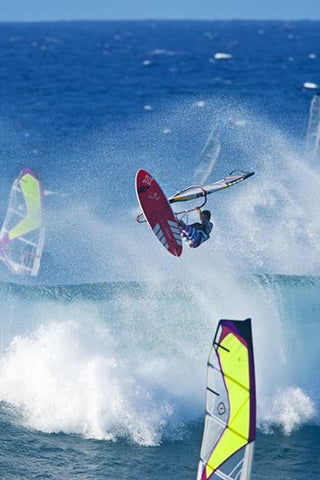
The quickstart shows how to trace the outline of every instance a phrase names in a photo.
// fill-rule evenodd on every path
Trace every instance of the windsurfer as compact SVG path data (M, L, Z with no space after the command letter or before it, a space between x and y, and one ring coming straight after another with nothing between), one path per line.
M200 246L201 244L209 239L213 226L212 222L210 220L211 216L211 212L208 210L201 211L200 207L195 209L199 214L200 218L200 222L196 222L190 225L184 223L182 220L178 220L178 225L180 229L180 233L183 239L190 247L195 248Z

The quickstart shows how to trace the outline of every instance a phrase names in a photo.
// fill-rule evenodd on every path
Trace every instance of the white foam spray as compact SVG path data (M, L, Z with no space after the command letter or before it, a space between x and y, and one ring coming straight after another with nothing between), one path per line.
M12 326L7 329L0 367L0 399L16 406L20 411L24 424L40 430L78 433L87 437L115 439L124 436L142 445L156 445L167 435L177 438L182 434L183 424L202 415L204 407L205 364L218 318L252 318L257 378L259 423L264 426L281 425L286 433L305 423L319 418L319 383L310 372L318 363L318 354L313 342L320 334L317 316L319 310L318 287L307 284L292 285L283 280L279 287L248 276L253 273L274 273L301 275L319 275L320 267L319 244L320 222L313 213L319 210L319 178L293 143L278 129L244 109L226 108L215 116L228 131L217 166L217 177L237 167L233 158L241 158L248 170L256 170L256 175L245 182L213 197L208 204L213 213L215 228L211 240L196 250L186 249L181 259L171 258L146 226L135 224L136 205L133 188L134 170L147 166L153 174L160 173L159 160L148 160L148 165L141 165L141 157L136 156L130 170L132 194L116 211L116 215L101 215L101 209L93 202L78 199L55 210L48 225L47 273L58 271L65 281L144 280L148 286L144 294L136 296L129 291L117 293L113 300L101 299L99 305L88 299L68 306L56 302L54 306L32 301L26 315L24 301L12 300L14 307L0 311L2 323ZM171 178L184 168L173 163L162 167ZM160 121L174 132L175 123L184 117L176 111L171 120ZM66 224L70 233L66 242Z

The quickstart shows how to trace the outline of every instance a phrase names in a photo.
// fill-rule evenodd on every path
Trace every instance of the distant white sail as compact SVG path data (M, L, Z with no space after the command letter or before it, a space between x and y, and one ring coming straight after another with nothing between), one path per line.
M38 274L43 249L45 230L43 222L43 189L40 181L29 168L24 168L20 173L19 177L15 180L11 189L9 204L6 216L0 232L0 258L14 274L34 276Z
M320 94L316 94L313 98L311 102L309 113L309 119L307 132L306 143L306 153L310 159L314 159L320 156Z
M221 144L215 129L213 129L208 138L200 154L198 162L193 175L193 183L203 185L208 179L212 172L214 166L219 155L221 148Z
M254 365L251 325L251 320L247 319L243 321L223 320L219 322L208 362L206 411L204 431L199 463L197 480L249 480L250 476L253 453L253 446L256 434L256 399Z

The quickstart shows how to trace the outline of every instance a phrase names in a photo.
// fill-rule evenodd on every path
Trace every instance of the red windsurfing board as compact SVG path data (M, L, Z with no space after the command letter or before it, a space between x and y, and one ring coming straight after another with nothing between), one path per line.
M139 169L136 175L136 192L139 203L145 217L145 218L160 242L173 256L180 256L182 252L182 240L176 218L168 201L167 198L154 178L149 173L142 169Z

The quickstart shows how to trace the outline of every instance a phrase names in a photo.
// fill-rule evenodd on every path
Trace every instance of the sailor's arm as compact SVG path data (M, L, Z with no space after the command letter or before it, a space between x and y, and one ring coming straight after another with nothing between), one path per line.
M196 207L195 210L199 215L201 223L203 223L203 219L204 221L200 207Z

